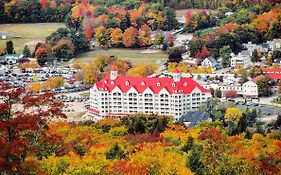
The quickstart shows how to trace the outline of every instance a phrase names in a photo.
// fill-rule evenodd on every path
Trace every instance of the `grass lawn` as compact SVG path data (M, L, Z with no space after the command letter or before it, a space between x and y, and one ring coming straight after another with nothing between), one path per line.
M184 17L187 11L189 10L196 11L205 10L209 12L213 12L217 10L205 9L182 9L180 10L176 10L176 15L179 17Z
M124 49L107 49L109 50L97 49L99 50L94 50L84 53L80 55L76 56L76 59L87 60L93 59L97 57L98 56L114 56L118 58L125 59L130 61L134 64L143 63L150 63L154 62L158 60L164 60L168 58L168 55L162 51L160 51L157 53L149 53L151 54L140 53L145 50Z
M5 45L6 41L11 40L13 41L15 50L18 53L22 53L22 52L24 45L28 44L29 47L31 51L32 52L37 42L44 41L46 36L47 36L58 29L59 27L63 27L65 25L62 23L37 23L35 24L1 24L0 27L0 49L5 48ZM8 36L7 40L2 40L1 38L1 34L3 33L8 33L7 38ZM13 38L16 36L20 36L20 38Z

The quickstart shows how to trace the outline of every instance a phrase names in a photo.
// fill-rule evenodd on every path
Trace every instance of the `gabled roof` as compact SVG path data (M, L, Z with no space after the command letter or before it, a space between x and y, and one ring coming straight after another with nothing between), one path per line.
M188 112L179 119L178 123L189 123L188 126L190 127L194 126L198 123L204 120L208 120L210 119L210 115L205 113L206 112L198 111L190 111Z
M216 64L218 64L218 62L216 61L214 57L209 57L205 58L208 59L211 63Z
M255 77L252 79L251 80L252 82L257 83L257 82L260 78L267 77L264 75L260 75L256 77Z
M115 87L118 87L123 93L127 93L132 87L139 93L143 93L145 90L149 88L154 94L158 94L161 90L165 88L170 94L187 94L191 93L194 89L198 88L202 93L209 92L209 91L204 88L192 79L190 78L181 78L180 82L176 82L171 78L150 78L148 77L142 78L126 76L118 76L115 80L111 80L109 76L108 76L103 79L95 84L98 90L103 91L107 91L111 92Z

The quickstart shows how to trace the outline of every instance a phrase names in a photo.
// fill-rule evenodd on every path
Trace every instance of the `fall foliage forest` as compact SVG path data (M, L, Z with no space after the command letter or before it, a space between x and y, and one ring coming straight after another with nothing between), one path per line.
M1 84L1 95L5 103L0 103L0 132L1 136L0 143L0 170L5 174L126 174L130 175L143 174L161 174L166 175L177 174L181 175L194 174L280 174L281 170L280 158L281 154L281 137L280 130L271 131L253 127L257 111L250 110L243 113L237 108L216 107L212 109L201 109L205 111L218 111L211 114L214 122L201 122L197 126L190 128L172 122L172 118L154 115L146 116L141 114L120 119L106 118L97 122L87 121L76 123L56 122L52 119L62 118L66 117L61 111L62 103L56 102L52 93L38 94L32 94L21 88L14 89L6 84ZM276 129L281 126L281 116L276 123ZM19 105L23 106L21 108L15 107Z

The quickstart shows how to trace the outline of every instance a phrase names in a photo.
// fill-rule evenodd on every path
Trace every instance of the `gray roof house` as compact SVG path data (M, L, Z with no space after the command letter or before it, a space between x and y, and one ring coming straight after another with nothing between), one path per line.
M220 65L214 57L208 57L206 58L202 61L201 65L205 67L212 67L213 69L217 69L221 66Z
M178 119L177 123L181 124L185 124L188 127L192 127L198 124L199 122L204 121L212 121L209 114L204 113L206 112L198 111L190 111L188 112L180 118Z

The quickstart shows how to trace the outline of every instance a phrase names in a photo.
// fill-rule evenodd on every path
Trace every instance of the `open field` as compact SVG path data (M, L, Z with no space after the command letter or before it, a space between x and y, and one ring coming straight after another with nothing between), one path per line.
M37 42L44 41L46 36L47 36L58 29L59 27L63 27L65 25L62 23L39 23L35 24L1 24L0 27L0 49L5 48L5 45L6 41L11 40L13 41L15 50L18 53L22 53L23 47L27 44L32 52ZM1 37L2 33L3 34L7 35L7 40L2 40Z
M184 17L186 12L189 10L197 11L204 10L210 12L212 12L216 10L204 9L182 9L180 10L176 10L176 15L179 17Z
M110 49L106 50L98 49L99 50L94 50L84 53L80 55L76 56L76 59L87 60L93 59L97 57L98 56L116 56L114 57L125 59L130 61L134 64L143 63L150 63L154 62L158 60L164 60L168 58L168 55L162 51L160 51L157 53L140 53L144 51L144 50L124 49Z

